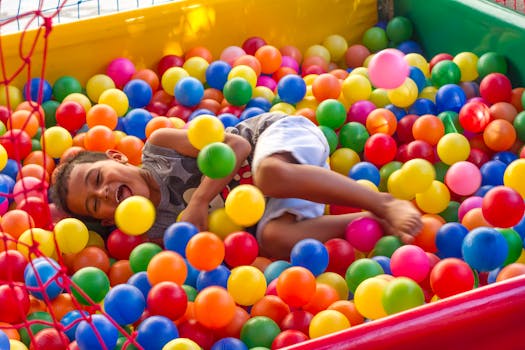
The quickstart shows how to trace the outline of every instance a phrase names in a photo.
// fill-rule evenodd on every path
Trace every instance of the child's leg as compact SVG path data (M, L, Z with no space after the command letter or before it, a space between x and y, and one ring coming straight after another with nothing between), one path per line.
M283 153L269 156L261 160L256 171L253 175L255 183L266 196L277 198L300 198L315 202L356 207L369 211L384 221L385 232L398 236L406 243L411 242L414 236L421 228L420 212L409 202L397 199L387 193L376 192L343 175L322 167L302 164L298 164L291 154Z

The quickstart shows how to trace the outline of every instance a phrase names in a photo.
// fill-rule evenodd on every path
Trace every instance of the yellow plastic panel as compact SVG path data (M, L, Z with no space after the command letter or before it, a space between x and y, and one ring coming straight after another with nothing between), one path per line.
M108 62L117 57L126 57L132 60L138 68L154 68L161 57L166 54L181 54L193 46L205 46L218 58L221 51L229 45L241 46L244 40L251 36L260 36L273 46L294 45L303 50L311 45L320 43L327 35L340 34L347 38L349 44L357 43L366 29L377 23L377 0L210 0L206 1L188 0L129 11L54 26L49 35L49 39L44 76L51 84L62 75L73 75L83 84L94 74L103 73ZM4 79L14 76L16 71L23 70L22 74L13 83L20 87L28 79L27 63L19 56L20 43L23 39L22 51L26 55L33 48L30 77L41 76L44 47L44 31L33 30L23 35L18 33L0 37L2 51L6 69L2 75Z

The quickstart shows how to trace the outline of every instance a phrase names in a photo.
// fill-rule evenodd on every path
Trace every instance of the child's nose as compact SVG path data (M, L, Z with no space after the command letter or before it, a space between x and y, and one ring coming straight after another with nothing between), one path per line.
M108 188L106 187L101 187L95 190L95 195L99 198L104 200L107 199L108 195Z

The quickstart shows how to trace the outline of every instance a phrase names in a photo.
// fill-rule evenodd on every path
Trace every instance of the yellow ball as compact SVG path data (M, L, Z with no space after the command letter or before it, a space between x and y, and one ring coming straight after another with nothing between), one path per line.
M23 342L20 341L15 339L9 339L9 349L12 350L28 350L28 349Z
M448 165L451 165L457 162L467 160L470 154L470 144L468 140L464 135L457 133L448 133L441 137L437 144L437 151L438 155L442 162Z
M346 100L351 103L354 103L361 100L366 100L369 98L372 91L372 86L369 80L365 76L358 74L353 74L355 75L350 75L343 81L342 86L342 93Z
M177 338L172 340L165 344L162 348L162 350L202 350L202 349L197 343L192 340L188 338Z
M127 113L129 106L129 101L127 96L122 90L115 88L111 89L106 89L100 96L98 102L100 104L106 104L112 107L116 112L119 117L123 116Z
M426 213L431 214L438 214L446 209L450 201L450 192L447 186L443 183L439 181L434 180L431 185L426 191L416 194L416 203L419 208Z
M388 97L392 104L398 107L405 108L410 106L414 103L418 96L419 92L417 86L413 80L409 78L406 78L405 82L400 86L394 89L388 90Z
M342 313L338 311L334 310L322 310L313 317L310 323L309 328L309 335L311 339L317 338L323 336L347 329L350 327L350 323L347 317Z
M189 76L193 77L197 79L202 83L206 83L206 71L209 65L208 61L203 58L198 56L194 56L187 59L184 63L182 67L189 75Z
M73 101L79 103L84 109L87 113L91 108L92 104L90 100L86 95L79 93L71 93L64 98L63 102L68 101Z
M377 88L372 91L368 100L372 102L378 108L382 108L391 103L389 99L388 93L386 89L378 88Z
M437 91L437 88L433 86L428 86L424 88L423 88L419 96L421 98L425 98L430 100L435 103Z
M387 316L382 303L382 298L383 292L389 282L383 278L373 277L367 279L360 283L356 289L354 296L354 302L357 309L360 314L368 319L375 320Z
M184 127L186 123L184 120L178 117L169 117L169 119L172 123L174 128L179 129L185 128Z
M371 190L375 192L379 192L379 190L377 186L371 181L366 179L359 179L355 182L363 186L367 187Z
M277 103L270 108L270 112L282 112L289 115L293 115L296 111L296 108L292 105L288 103L282 102L278 102L280 103Z
M365 67L358 67L354 69L348 74L351 75L360 75L366 77L368 80L368 69Z
M423 192L429 188L432 184L436 177L436 173L432 163L424 159L416 158L417 159L412 159L403 164L401 168L402 172L403 182L409 186L410 186L409 192L419 193Z
M252 98L260 97L264 98L268 101L270 102L274 100L275 96L274 92L272 90L265 86L256 86L253 90Z
M42 145L46 144L45 145L45 153L54 158L58 158L68 149L72 146L73 140L71 134L64 128L60 126L53 126L46 129L42 135L40 140Z
M471 52L462 52L453 57L453 62L459 67L461 74L460 80L464 82L477 80L478 76L477 64L478 62L478 56Z
M304 100L302 100L296 104L296 109L299 110L304 108L308 108L314 110L316 110L319 104L319 102L312 94L311 96L307 96L302 99Z
M123 200L116 208L114 216L116 226L125 233L134 236L143 234L151 228L155 221L156 211L152 202L148 199L142 196L134 195Z
M53 233L51 231L40 228L33 228L25 230L19 237L17 244L17 250L21 252L25 256L30 259L37 257L32 253L30 255L30 248L37 244L38 244L38 249L43 255L48 257L52 257L55 252L55 246Z
M258 77L257 76L256 72L250 66L244 65L239 65L234 67L230 70L230 71L228 75L228 80L230 80L237 77L242 78L248 81L252 88L253 90L256 86Z
M332 61L337 62L343 58L348 48L348 44L345 38L341 35L333 34L335 35L330 35L326 37L323 41L323 46L329 51Z
M517 159L510 163L507 167L504 173L504 185L511 188L515 190L525 199L525 159Z
M401 169L398 169L391 173L392 174L388 177L387 184L387 189L390 194L396 198L400 199L409 200L413 199L415 195L415 192L411 190L410 185L405 183L405 180Z
M164 91L173 97L175 93L175 87L180 79L191 76L184 68L180 67L171 67L165 71L161 78L161 85Z
M316 44L307 48L304 54L304 58L315 56L321 57L324 61L328 63L331 62L331 56L329 50L325 47L322 45Z
M24 100L23 95L20 89L14 86L10 85L2 85L0 88L0 105L9 107L11 110L15 110L18 105Z
M430 77L429 63L428 62L422 55L415 53L410 53L406 55L405 54L404 58L407 63L411 66L417 67L418 68L422 71L425 76L426 77Z
M348 176L350 169L356 164L360 162L360 158L357 152L349 148L339 148L334 151L330 156L330 164L331 170L335 171L345 176Z
M217 208L210 213L208 217L208 230L214 233L222 239L231 233L243 230L243 226L236 224L226 213L225 208Z
M54 228L55 238L59 248L62 253L77 253L86 247L89 239L89 233L85 224L81 221L75 218L66 218L59 221Z
M4 169L7 164L8 157L6 149L5 150L4 146L0 145L0 171Z
M93 246L105 249L105 242L101 235L94 231L90 230L88 232L88 241L86 245L87 246Z
M97 74L88 79L86 86L86 92L91 101L96 102L99 100L101 94L108 89L112 89L116 88L114 81L108 76L104 74Z
M239 266L232 269L227 281L227 290L237 304L244 306L253 305L265 295L267 287L266 279L262 271L255 267L251 266Z
M311 86L313 83L313 81L319 76L316 74L309 74L305 76L304 75L303 79L305 82L307 86Z
M216 117L212 115L199 115L189 123L188 130L188 137L189 141L193 146L199 150L203 148L207 145L214 142L222 142L224 139L224 126L220 120Z
M324 272L316 277L317 283L325 284L330 286L334 288L338 294L340 300L347 300L348 298L349 289L347 284L345 278L337 273L333 272Z
M247 227L252 226L260 220L265 210L265 198L261 191L255 186L247 184L243 184L234 188L228 195L225 201L225 209L227 214L232 220L236 224Z

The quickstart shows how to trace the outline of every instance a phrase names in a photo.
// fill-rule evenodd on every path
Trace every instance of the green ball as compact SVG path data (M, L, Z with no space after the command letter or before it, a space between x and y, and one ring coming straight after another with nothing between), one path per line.
M94 267L84 267L75 272L71 278L72 282L78 287L72 287L72 294L82 305L90 305L93 303L98 303L102 301L110 289L110 284L108 276L101 269ZM84 298L83 294L87 295L91 301ZM78 289L80 289L83 293L82 295Z
M513 125L516 131L518 139L523 142L525 142L525 111L521 111L521 112L517 114L513 122ZM522 104L525 105L525 94L523 94L521 100L522 98Z
M56 111L59 106L60 106L60 102L53 100L48 100L41 105L44 111L45 117L45 124L46 128L49 128L56 125Z
M356 290L360 283L367 279L384 273L384 271L380 264L376 261L369 258L363 258L354 261L348 268L345 275L345 280L349 289L354 294Z
M459 84L461 76L461 72L457 64L450 60L445 60L437 63L433 68L431 74L431 79L434 86L439 87L448 84Z
M240 338L241 340L248 348L261 347L271 348L272 343L275 338L281 331L277 323L270 318L265 316L255 316L245 322L241 329Z
M138 348L134 345L128 342L129 337L122 336L118 338L115 350L138 350Z
M403 163L398 161L392 161L382 166L379 171L380 175L380 182L379 187L378 187L381 192L386 192L387 190L387 185L388 179L393 172L402 168Z
M333 99L328 99L321 102L318 106L316 110L316 119L319 125L323 125L333 129L336 129L342 126L345 121L347 117L347 112L343 104L337 100Z
M459 121L459 114L453 111L445 111L438 114L438 118L443 122L445 128L445 132L446 134L451 133L463 133L464 130Z
M232 148L228 145L222 142L214 142L207 145L200 150L197 157L197 164L200 171L205 175L213 179L223 178L231 174L235 168L236 162L236 156Z
M444 178L448 169L450 166L440 161L440 162L433 163L436 174L436 180L441 181L439 182L444 182Z
M50 328L53 321L53 317L47 312L41 311L37 311L28 315L27 318L28 323L30 324L29 327L22 327L19 329L20 339L25 345L29 347L31 340L31 336L35 337L34 336L40 331L47 328Z
M372 256L382 256L391 257L395 250L402 246L402 243L398 237L394 236L383 236L377 241L375 246L372 251Z
M382 297L382 305L387 314L390 315L417 307L423 305L425 302L424 294L421 288L416 282L409 278L405 277L398 277L388 283L383 292Z
M363 45L368 48L370 52L374 53L384 49L388 47L388 39L387 34L385 30L379 27L373 27L366 30L364 34L362 40Z
M79 81L75 78L71 76L62 76L56 80L53 86L53 95L57 101L62 102L65 97L72 93L82 93L82 87Z
M504 237L507 242L509 249L507 257L503 264L503 266L516 262L519 258L522 252L523 246L522 238L514 229L510 228L504 229L498 229Z
M238 106L242 106L246 104L250 101L253 92L250 84L245 78L236 77L227 81L223 88L224 97L231 105Z
M411 39L413 32L413 27L412 23L408 18L401 16L397 16L388 21L386 29L386 33L388 37L394 44L398 44L404 41Z
M186 294L188 302L189 301L194 301L198 293L196 289L193 287L185 284L181 286Z
M37 151L42 150L41 144L39 139L37 139L33 138L32 140L31 138L32 150L33 151Z
M503 55L496 52L486 52L479 57L477 63L477 68L480 80L487 75L493 73L500 73L506 75L507 73L507 63L506 59Z
M364 146L370 135L364 125L358 122L349 122L341 127L339 134L339 142L342 147L349 148L353 150L358 153L363 152Z
M147 267L151 259L158 253L162 251L162 248L158 245L154 243L150 242L146 242L138 245L132 250L130 254L129 261L131 269L134 273L145 271L147 270Z
M458 208L459 210L460 203L456 201L450 201L445 210L438 214L447 222L457 222L459 221L458 214Z
M0 121L0 136L4 135L7 130L5 125L4 123Z
M336 149L338 145L338 138L337 134L333 129L323 125L320 125L319 127L323 133L328 143L330 151L331 155Z

